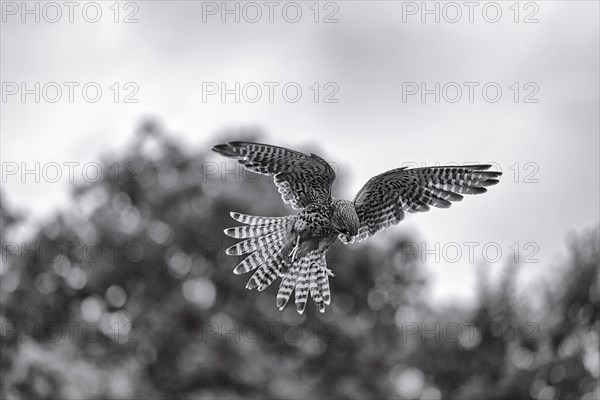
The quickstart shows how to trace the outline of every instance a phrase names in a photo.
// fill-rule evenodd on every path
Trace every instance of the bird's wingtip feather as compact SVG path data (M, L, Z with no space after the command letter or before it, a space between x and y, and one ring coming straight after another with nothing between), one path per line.
M226 144L219 144L212 147L212 151L214 151L220 153L224 152L227 149L228 145Z

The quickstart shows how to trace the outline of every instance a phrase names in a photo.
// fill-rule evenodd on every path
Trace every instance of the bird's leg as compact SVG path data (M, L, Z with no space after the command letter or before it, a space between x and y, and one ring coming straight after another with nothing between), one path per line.
M289 257L292 263L294 260L297 254L299 247L300 235L297 236L297 237L295 246L289 254Z

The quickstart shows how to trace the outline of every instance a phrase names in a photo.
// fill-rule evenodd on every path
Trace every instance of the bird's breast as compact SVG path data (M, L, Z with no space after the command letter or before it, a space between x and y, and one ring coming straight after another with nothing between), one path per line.
M294 229L303 239L316 238L321 238L329 236L333 234L330 216L327 210L317 210L311 212L301 213L295 223Z

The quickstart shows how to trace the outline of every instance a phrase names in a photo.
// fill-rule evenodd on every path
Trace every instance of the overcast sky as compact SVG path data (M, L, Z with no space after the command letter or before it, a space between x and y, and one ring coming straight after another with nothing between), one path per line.
M269 143L294 147L316 145L323 149L322 156L339 165L346 179L342 195L350 199L371 176L402 165L475 162L492 162L505 172L501 183L484 196L467 199L449 209L411 216L388 234L412 231L431 248L457 242L463 254L458 264L428 256L426 266L432 275L432 302L469 301L473 295L474 270L483 261L481 248L487 243L499 243L505 261L513 257L516 242L521 260L527 253L540 262L525 264L525 282L541 273L561 256L567 233L594 226L599 220L599 7L596 1L519 3L518 9L512 2L480 2L471 10L462 3L427 3L430 10L439 9L439 15L423 13L421 2L349 1L330 3L277 3L271 10L260 1L257 7L238 4L240 22L235 22L235 14L222 14L221 2L119 2L118 16L112 2L81 3L72 10L73 23L69 22L69 9L38 6L40 22L35 22L35 2L27 3L34 13L23 13L20 2L3 2L1 40L3 199L41 221L54 209L67 206L70 184L66 176L57 183L33 182L33 176L7 175L5 170L16 164L80 162L80 166L123 148L143 116L155 116L183 142L197 149L209 148L216 133L228 127L258 126L266 131ZM240 82L239 104L231 93L221 102L221 81L231 90ZM39 104L32 93L21 98L22 82L31 90L40 81ZM469 262L467 242L478 242L473 263ZM73 82L73 103L69 102L69 87L63 82ZM97 86L103 91L97 102L92 103ZM494 272L503 264L497 261L488 268ZM63 94L54 104L57 85ZM273 102L269 102L269 88L273 88ZM423 101L421 89L429 90Z

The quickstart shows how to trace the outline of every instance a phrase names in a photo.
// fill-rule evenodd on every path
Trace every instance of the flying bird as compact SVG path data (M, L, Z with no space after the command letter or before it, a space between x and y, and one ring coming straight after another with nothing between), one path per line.
M295 215L276 217L251 216L235 212L229 213L233 219L245 225L226 229L225 234L233 238L244 239L226 250L227 255L249 255L236 266L233 272L239 274L255 271L245 288L261 291L270 286L277 277L282 277L277 296L277 307L282 311L295 288L295 301L297 312L303 314L310 294L321 313L331 301L329 276L335 276L327 267L325 253L338 238L344 243L360 242L401 221L406 213L425 212L431 207L448 208L452 202L462 200L464 194L485 194L487 187L498 183L501 172L488 171L492 165L445 166L416 168L397 168L371 178L351 201L332 197L331 192L336 175L329 163L321 157L267 144L235 141L213 147L213 151L236 160L249 171L272 176L284 202L300 212Z

